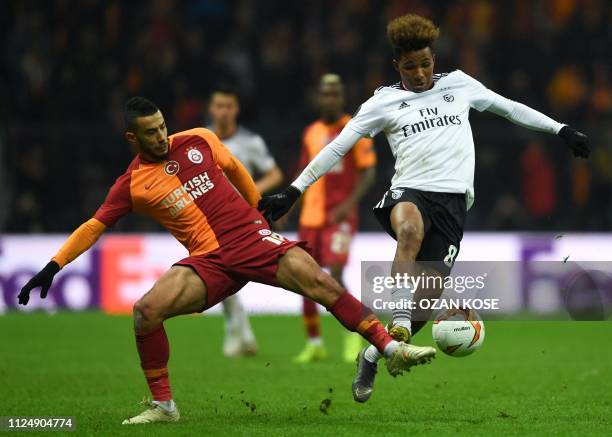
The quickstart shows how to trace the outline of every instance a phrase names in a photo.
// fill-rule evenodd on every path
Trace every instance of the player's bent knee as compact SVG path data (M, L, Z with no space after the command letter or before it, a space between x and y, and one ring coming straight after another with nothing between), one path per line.
M136 331L141 332L151 330L164 320L155 308L144 296L136 302L133 307L134 326Z
M413 223L409 221L405 221L400 224L396 233L397 237L398 244L403 245L410 245L412 246L417 245L420 247L424 237L423 231L420 227Z
M187 286L186 275L180 270L171 270L159 279L151 290L143 296L134 304L133 309L134 323L136 331L147 331L155 328L161 324L166 319L168 314L172 312L175 302Z

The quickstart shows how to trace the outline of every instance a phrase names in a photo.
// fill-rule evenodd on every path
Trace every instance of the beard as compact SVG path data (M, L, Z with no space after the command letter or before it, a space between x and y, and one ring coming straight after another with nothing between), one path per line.
M165 144L161 144L157 143L153 145L146 145L146 146L141 143L140 148L140 152L144 155L145 159L158 162L164 160L168 156L169 152L169 142L166 140Z

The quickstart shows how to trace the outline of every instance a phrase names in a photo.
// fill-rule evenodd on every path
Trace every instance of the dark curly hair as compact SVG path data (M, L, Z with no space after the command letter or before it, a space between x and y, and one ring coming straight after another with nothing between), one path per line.
M387 27L387 35L393 50L394 55L397 59L403 53L422 49L426 47L431 47L433 43L439 36L439 29L429 20L416 14L407 14L391 20Z

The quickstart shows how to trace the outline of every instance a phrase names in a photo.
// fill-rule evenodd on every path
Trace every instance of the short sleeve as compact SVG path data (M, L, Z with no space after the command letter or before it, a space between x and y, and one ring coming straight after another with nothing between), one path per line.
M375 94L360 106L351 120L347 124L348 127L359 134L370 138L375 136L385 128L384 108L381 104L379 95Z
M483 85L482 83L468 75L461 70L457 70L460 75L460 79L465 85L468 99L471 107L481 112L487 109L492 103L494 99L494 93Z
M132 205L130 188L131 174L131 170L117 178L115 182L109 191L104 202L95 213L94 218L108 227L113 227L119 219L129 213L132 209Z
M376 165L376 154L374 148L374 142L370 139L363 138L355 144L354 149L355 164L358 169L363 169L372 167Z
M271 155L262 137L258 135L255 135L252 140L252 152L253 161L252 163L257 172L262 173L260 174L267 173L275 167L276 163L274 159Z

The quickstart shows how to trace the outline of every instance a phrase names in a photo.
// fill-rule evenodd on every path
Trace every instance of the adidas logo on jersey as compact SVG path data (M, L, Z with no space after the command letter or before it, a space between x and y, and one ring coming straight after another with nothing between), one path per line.
M410 106L411 105L409 105L404 101L403 100L398 109L400 110L406 108Z

